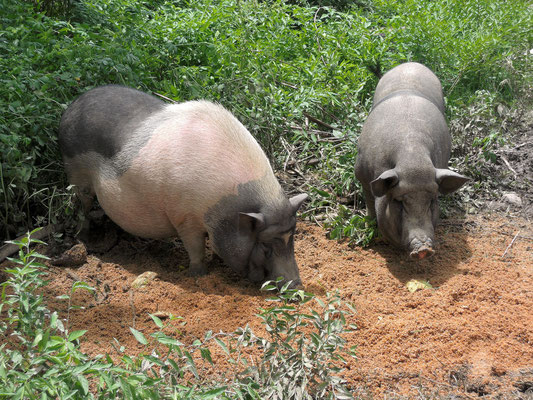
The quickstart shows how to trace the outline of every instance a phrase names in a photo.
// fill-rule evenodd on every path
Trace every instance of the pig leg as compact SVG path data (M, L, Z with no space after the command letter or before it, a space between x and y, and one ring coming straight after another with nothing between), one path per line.
M199 228L186 223L179 226L177 230L179 235L190 258L190 262L188 272L189 276L199 276L207 274L208 270L205 264L205 240L206 232Z
M363 192L365 199L367 211L367 215L375 220L376 216L375 205L375 200L370 188L363 185Z

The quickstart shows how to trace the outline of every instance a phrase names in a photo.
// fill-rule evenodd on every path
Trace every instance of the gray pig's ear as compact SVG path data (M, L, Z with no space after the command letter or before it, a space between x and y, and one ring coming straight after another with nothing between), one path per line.
M239 212L239 231L242 232L249 233L257 231L262 229L265 225L265 219L263 213L247 213Z
M308 195L304 193L291 197L289 200L290 203L292 208L293 213L296 213L308 196Z
M443 194L447 194L451 193L455 191L465 184L469 179L469 178L452 171L448 169L436 169L436 181L439 186L439 191Z
M371 187L372 194L376 197L380 197L384 195L392 188L397 185L399 179L397 173L393 168L384 172L377 178L370 183Z

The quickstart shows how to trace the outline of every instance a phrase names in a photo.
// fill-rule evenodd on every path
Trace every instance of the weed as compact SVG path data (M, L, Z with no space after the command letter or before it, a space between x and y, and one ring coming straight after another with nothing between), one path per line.
M257 336L249 327L239 328L231 334L206 332L204 339L186 345L167 333L174 316L166 324L155 315L151 317L157 329L147 337L140 331L130 328L133 335L149 354L143 354L133 358L124 353L118 365L108 355L91 358L80 350L80 340L86 334L86 330L68 331L69 311L77 307L71 303L72 294L79 289L95 290L83 282L74 282L70 294L57 297L68 301L66 321L47 308L39 292L46 287L46 266L38 261L47 258L29 247L34 243L45 243L31 238L32 231L21 240L10 242L19 245L18 258L9 259L18 266L4 270L10 277L2 286L2 295L0 299L0 333L5 339L0 346L0 398L21 399L56 399L119 398L132 399L145 398L156 399L179 398L206 399L218 398L225 399L348 399L352 397L339 376L347 355L354 356L354 349L347 349L344 335L356 328L346 325L346 317L353 312L353 307L342 302L338 294L329 296L325 302L304 291L288 289L289 284L284 285L271 301L276 303L273 307L262 309L259 315L267 333L266 337ZM210 345L215 343L222 349L233 368L222 384L216 379L222 372L215 374ZM277 290L279 282L266 282L262 289L268 291ZM246 361L251 354L257 360L251 364ZM316 304L312 307L302 308L312 302Z

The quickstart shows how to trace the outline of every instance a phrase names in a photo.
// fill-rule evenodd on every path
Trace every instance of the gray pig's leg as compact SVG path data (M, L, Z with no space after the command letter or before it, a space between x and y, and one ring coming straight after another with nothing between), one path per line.
M208 271L205 265L205 232L187 224L182 224L178 229L178 233L186 249L190 259L188 274L191 276L198 276L207 274Z
M375 200L373 195L370 189L364 185L363 186L363 191L365 199L367 211L367 215L371 217L372 218L376 218L375 204Z

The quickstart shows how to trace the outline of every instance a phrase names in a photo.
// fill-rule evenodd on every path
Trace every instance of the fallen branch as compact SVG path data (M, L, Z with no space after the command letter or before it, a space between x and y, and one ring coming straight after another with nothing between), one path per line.
M303 115L308 119L311 121L316 123L329 129L334 130L335 128L325 122L324 122L317 118L312 116L306 112L303 112Z
M512 246L517 238L520 232L521 231L518 231L510 243L507 247L505 251L502 256L502 258L504 258L506 254Z
M172 103L176 103L178 102L165 96L161 94L154 92L153 94L166 100Z

